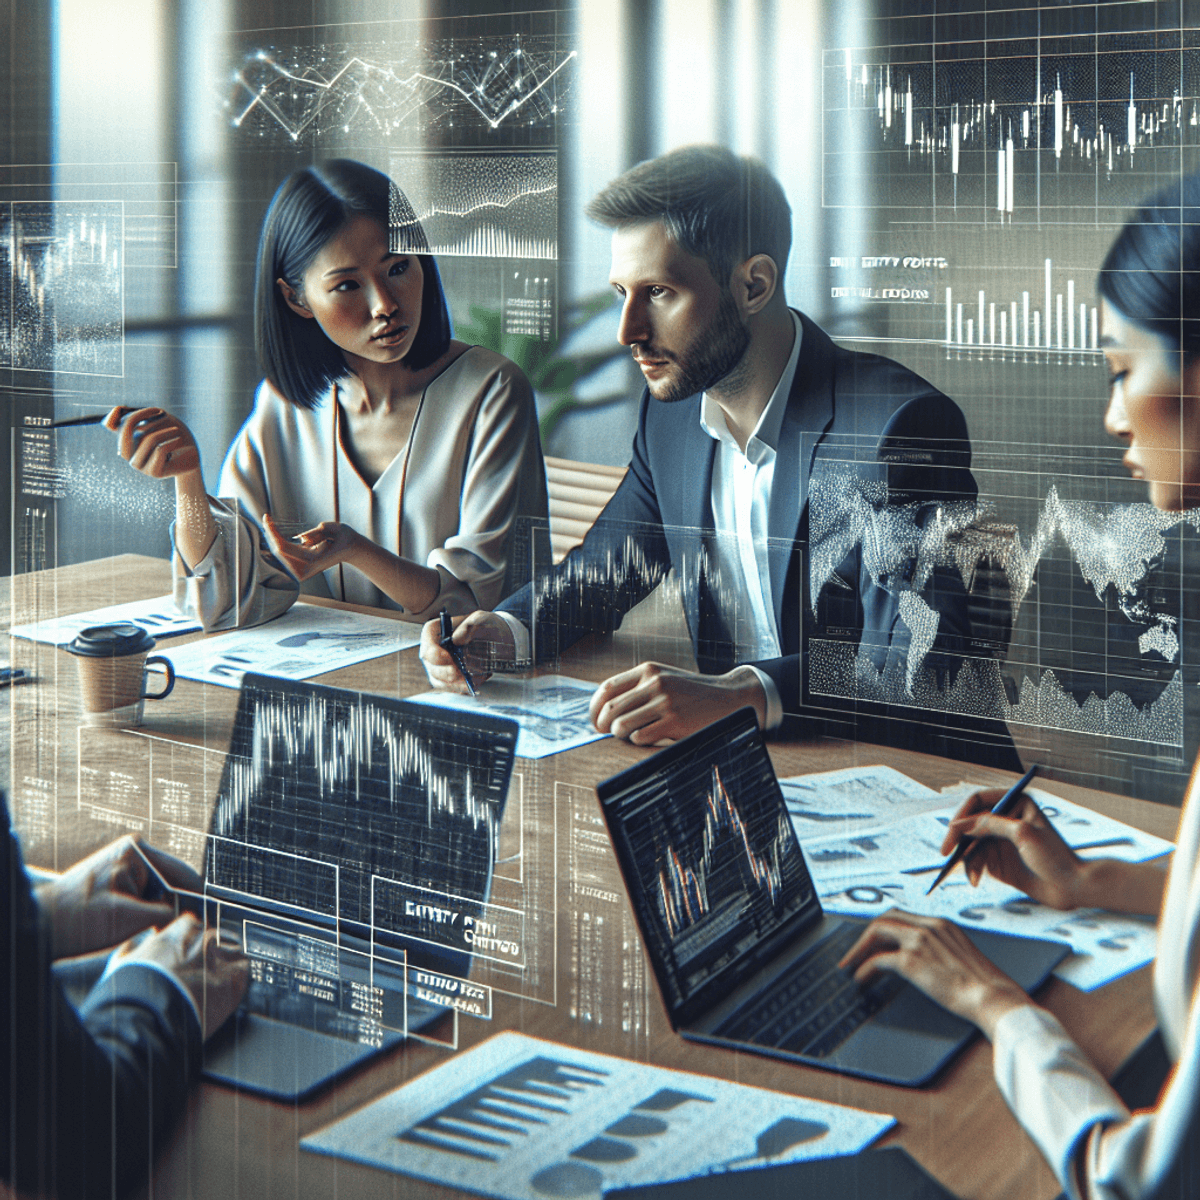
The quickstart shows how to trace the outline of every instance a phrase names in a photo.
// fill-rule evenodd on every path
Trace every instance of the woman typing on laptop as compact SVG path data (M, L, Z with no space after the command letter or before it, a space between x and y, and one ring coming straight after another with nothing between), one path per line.
M968 859L967 872L975 881L986 871L1055 909L1089 906L1160 917L1153 987L1160 1030L1175 1069L1155 1108L1132 1114L1059 1023L979 953L959 929L949 922L897 912L875 920L842 962L864 982L886 968L900 973L948 1009L976 1023L993 1043L995 1079L1010 1106L1072 1197L1191 1197L1198 1193L1194 1149L1200 1142L1200 955L1200 773L1195 771L1183 807L1173 863L1167 876L1151 865L1077 858L1027 796L1003 818L988 811L999 793L981 793L966 803L948 829L944 853L965 837L986 838ZM1119 234L1100 271L1102 345L1112 378L1105 428L1128 447L1123 461L1135 478L1146 480L1152 504L1173 513L1200 506L1200 176L1171 185L1139 210Z

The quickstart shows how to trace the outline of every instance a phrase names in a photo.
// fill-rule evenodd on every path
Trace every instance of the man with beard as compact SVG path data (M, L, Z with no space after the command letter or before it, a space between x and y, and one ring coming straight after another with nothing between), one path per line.
M869 663L881 679L913 681L904 664L913 634L901 615L929 614L922 629L922 669L954 672L971 631L961 579L941 569L913 584L911 559L882 570L878 556L866 563L861 536L834 558L832 575L809 582L810 498L822 497L820 530L838 529L827 498L852 497L906 512L913 528L956 503L959 514L976 499L965 420L955 403L892 360L839 349L814 323L785 304L783 278L791 241L791 211L779 183L760 162L714 146L692 146L637 165L608 185L588 206L588 216L613 229L610 281L621 304L619 341L630 348L646 382L629 471L583 543L559 565L488 614L479 610L458 622L453 638L473 672L551 658L587 632L608 631L674 567L678 577L700 674L647 661L602 683L590 712L597 729L645 745L685 735L747 704L770 730L792 713L807 718L804 732L838 732L1016 767L1016 756L1002 727L920 733L907 711L815 695L803 648L812 637L843 639L855 671ZM421 655L435 687L466 690L434 621L423 632Z

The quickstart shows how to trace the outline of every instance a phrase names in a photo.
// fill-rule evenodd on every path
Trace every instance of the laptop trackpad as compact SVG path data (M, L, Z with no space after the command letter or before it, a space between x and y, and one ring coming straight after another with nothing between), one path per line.
M918 1085L933 1077L950 1056L976 1032L973 1025L951 1014L910 986L902 990L891 1003L860 1028L828 1057L827 1064L845 1070L910 1085Z
M404 1040L400 1033L384 1031L382 1045L367 1045L276 1021L257 1014L241 1013L205 1048L203 1070L205 1078L274 1099L289 1101L300 1100L371 1057L391 1048Z

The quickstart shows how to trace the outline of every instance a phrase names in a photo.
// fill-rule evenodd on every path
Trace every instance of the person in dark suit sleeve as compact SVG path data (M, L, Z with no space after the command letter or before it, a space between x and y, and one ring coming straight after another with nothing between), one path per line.
M976 497L966 422L955 403L899 363L838 348L811 320L786 306L781 279L790 247L790 209L778 183L761 164L717 147L688 147L635 167L606 187L589 207L590 215L613 228L612 283L622 304L619 340L630 347L646 381L629 472L581 545L553 570L488 613L472 613L457 625L454 637L482 676L492 665L548 660L588 632L609 631L675 567L700 675L648 662L604 681L592 701L595 727L644 745L685 735L749 703L766 729L778 728L786 715L803 719L803 732L837 732L1016 767L1020 764L1002 724L938 716L939 734L919 733L912 710L817 694L805 648L815 639L846 642L883 677L904 678L915 624L922 628L921 669L954 674L973 635L962 579L943 562L914 583L912 555L879 555L853 535L819 580L809 578L814 549L839 545L846 524L812 517L852 500L903 515L910 541L948 510L971 511ZM465 688L432 622L423 633L421 654L435 687Z
M0 1178L22 1193L63 1197L115 1197L146 1181L157 1149L184 1106L189 1084L199 1076L201 1042L235 1010L248 983L247 961L186 913L173 921L170 907L143 899L149 876L144 854L171 883L191 889L200 881L184 864L127 836L34 890L27 877L4 799L0 797L0 979L5 1006L0 1031L0 1062L8 1064L0 1099ZM72 1005L51 968L55 960L99 950L159 924L166 927L139 941L127 941L111 955L105 972L79 1009Z

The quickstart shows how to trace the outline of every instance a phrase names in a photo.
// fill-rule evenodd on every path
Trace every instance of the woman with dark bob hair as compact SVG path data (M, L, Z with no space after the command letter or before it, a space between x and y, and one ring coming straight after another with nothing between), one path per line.
M516 365L489 350L455 341L435 260L406 198L383 174L356 161L338 160L296 171L282 183L268 207L259 244L255 299L256 348L264 376L251 411L222 466L217 500L205 494L196 442L183 421L160 409L113 409L105 423L119 432L119 451L139 472L176 481L176 601L211 630L263 622L285 611L301 592L396 609L418 623L446 608L454 615L492 606L528 578L529 562L516 563L509 543L519 520L547 517L545 475L530 384Z
M1154 866L1107 859L1082 860L1065 844L1029 796L1008 817L987 812L1001 793L981 792L967 801L948 828L943 853L965 837L986 838L966 869L974 882L986 871L1051 908L1097 907L1158 917L1158 953L1154 966L1154 994L1161 1037L1174 1071L1146 1069L1148 1044L1117 1074L1130 1108L1053 1017L980 954L957 926L944 921L894 911L874 921L842 962L864 981L885 969L896 970L952 1011L976 1023L993 1043L995 1076L1001 1092L1071 1197L1178 1200L1200 1194L1200 763L1196 766L1184 801L1173 859L1167 874ZM1104 425L1127 448L1123 461L1135 478L1145 479L1154 506L1177 513L1200 505L1200 176L1179 180L1144 205L1125 225L1101 267L1102 345L1110 372L1110 398Z

